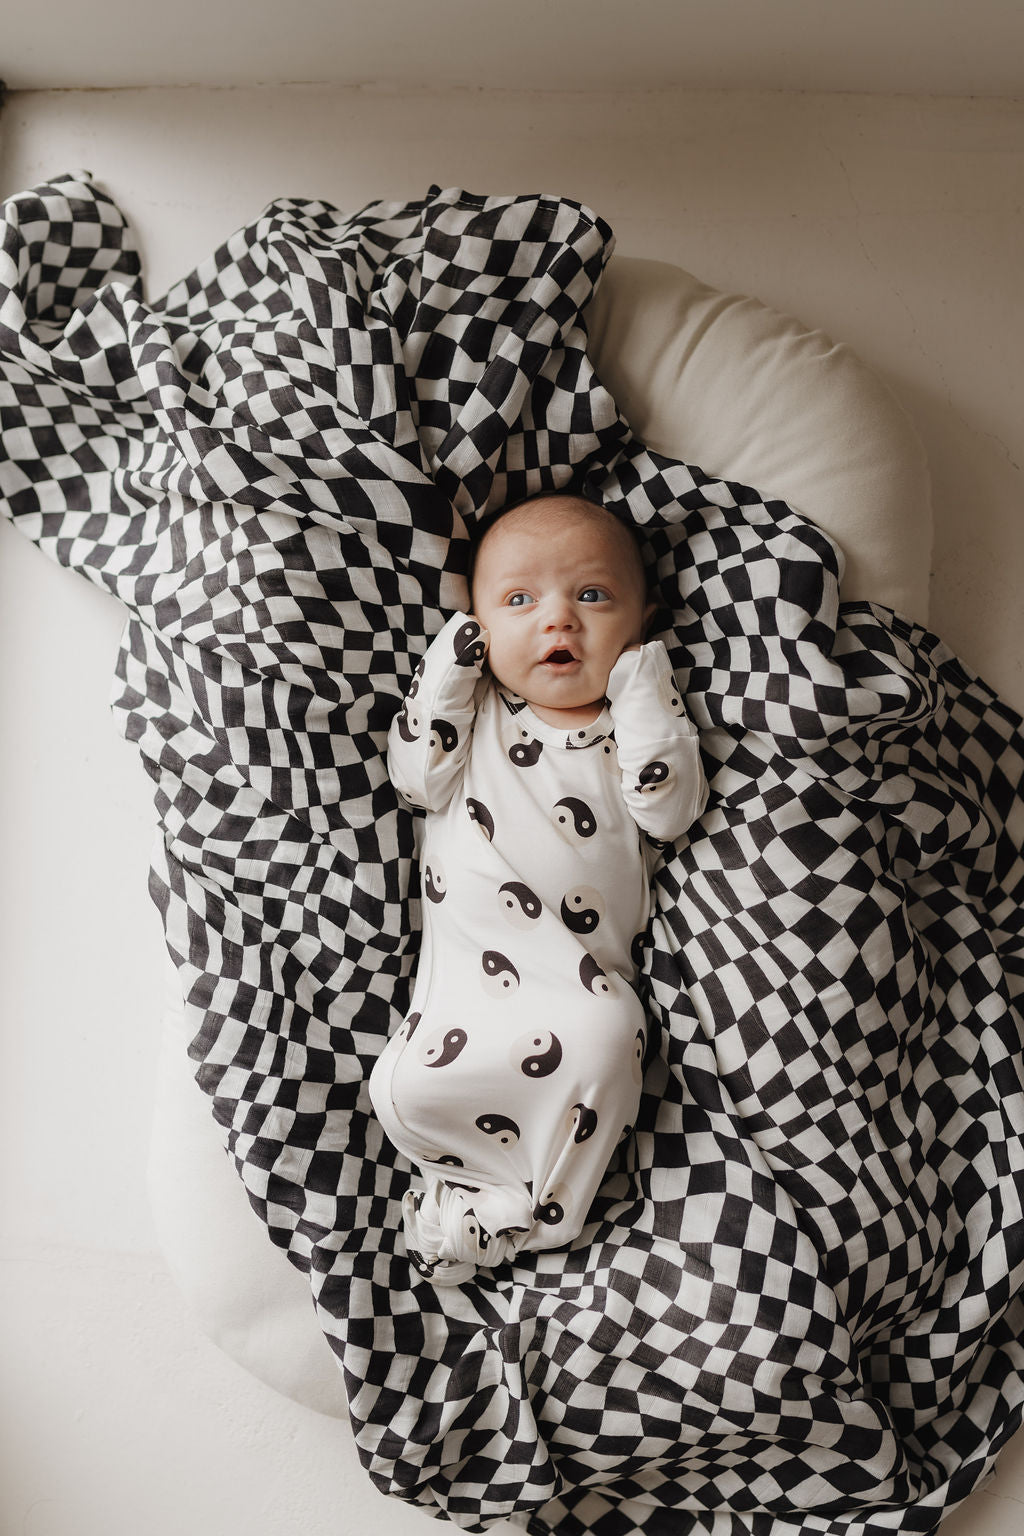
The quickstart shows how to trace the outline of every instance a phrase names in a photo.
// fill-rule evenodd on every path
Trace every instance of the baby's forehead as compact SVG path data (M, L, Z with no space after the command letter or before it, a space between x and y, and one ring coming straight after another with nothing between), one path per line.
M563 535L571 537L573 549L582 555L605 555L617 546L616 529L602 522L571 516L562 520L512 527L507 530L510 545L513 541L518 551L543 559L550 551L553 540Z
M582 559L620 559L625 534L610 515L592 517L573 509L561 515L539 517L509 513L494 526L487 540L498 563L505 563L508 559L546 561L551 558L553 542L570 541L573 555Z

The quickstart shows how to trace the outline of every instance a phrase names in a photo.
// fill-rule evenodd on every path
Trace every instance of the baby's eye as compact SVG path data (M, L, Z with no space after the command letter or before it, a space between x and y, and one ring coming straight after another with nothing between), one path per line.
M506 605L514 607L524 606L533 602L534 600L531 595L525 592L516 592L509 595Z
M579 600L586 603L595 603L610 600L610 595L606 590L596 586L592 586L582 590L579 596Z

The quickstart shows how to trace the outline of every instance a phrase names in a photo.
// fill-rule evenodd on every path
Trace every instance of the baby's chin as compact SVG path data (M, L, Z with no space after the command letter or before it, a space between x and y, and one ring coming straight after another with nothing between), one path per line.
M571 691L552 688L537 696L519 693L534 714L551 724L571 726L588 725L598 718L605 706L606 700L603 693L595 699Z

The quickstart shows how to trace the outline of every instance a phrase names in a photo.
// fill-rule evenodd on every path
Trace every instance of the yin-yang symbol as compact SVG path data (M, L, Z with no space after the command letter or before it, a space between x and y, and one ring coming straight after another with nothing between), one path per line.
M483 661L486 654L486 646L482 639L480 626L472 621L468 621L455 632L453 639L453 646L457 665L467 667L474 666Z
M588 839L594 836L597 829L597 821L593 810L581 799L571 796L558 800L553 808L552 817L556 830L570 843L578 839Z
M642 969L644 963L645 951L649 943L649 936L645 930L636 934L632 939L630 952L633 965L638 969Z
M463 1159L454 1154L444 1154L431 1159L439 1165L454 1168L464 1168ZM470 1193L480 1193L480 1187L457 1182L449 1179L444 1179L445 1187Z
M516 1122L510 1118L498 1113L483 1114L475 1120L476 1127L488 1135L496 1137L499 1143L504 1146L509 1146L517 1144L521 1134L520 1129Z
M598 1119L596 1111L582 1103L578 1103L573 1106L572 1112L569 1118L568 1128L572 1131L574 1143L579 1144L589 1139L597 1128Z
M436 1266L435 1262L429 1262L424 1255L409 1246L407 1252L408 1259L419 1274L426 1278L431 1279L435 1272Z
M512 763L518 767L528 767L536 764L543 752L543 743L538 740L530 738L529 733L521 732L525 740L514 745L509 749L508 756Z
M645 1036L642 1030L637 1030L636 1035L633 1055L631 1063L633 1080L638 1086L642 1085L643 1061L646 1044Z
M398 1038L402 1038L407 1042L412 1038L421 1019L421 1015L418 1011L409 1014L398 1034Z
M533 1213L534 1220L549 1225L557 1225L565 1219L566 1212L564 1191L560 1186L547 1191L534 1208Z
M684 705L682 695L674 677L671 673L659 679L659 692L662 704L668 712L680 718L684 713Z
M458 744L459 737L456 728L443 719L436 718L431 721L431 732L429 744L432 750L438 747L445 753L453 751Z
M604 739L600 735L588 741L588 730L580 730L567 737L565 745L568 750L588 750L599 741Z
M492 815L484 803L477 799L467 796L466 805L470 820L474 823L489 842L493 840L495 825Z
M447 1188L468 1193L480 1193L480 1186L472 1186L447 1179L443 1181Z
M482 973L482 984L492 995L499 996L511 995L518 989L520 978L517 969L507 957L498 951L488 950L483 953L481 959Z
M415 707L411 707L408 699L398 714L396 720L400 737L407 742L414 742L418 740L422 732L422 720L419 712Z
M557 1036L547 1031L536 1031L517 1040L513 1048L516 1056L526 1051L519 1063L520 1069L527 1078L538 1079L549 1076L556 1071L561 1062L563 1053L561 1044Z
M468 1038L466 1031L458 1028L453 1028L430 1037L429 1042L425 1042L421 1050L420 1059L425 1066L435 1068L446 1066L458 1057L466 1045Z
M562 901L560 910L563 923L574 933L583 934L591 934L597 929L605 910L603 899L598 891L592 887L580 886L568 891Z
M469 1238L476 1243L481 1252L486 1252L490 1242L490 1236L480 1226L475 1216L475 1212L471 1209L466 1212L464 1220L465 1229Z
M443 901L446 894L446 882L443 872L439 869L433 869L429 866L425 866L423 882L425 892L429 900L435 904Z
M503 914L511 925L521 929L529 928L541 915L542 907L540 900L528 886L519 881L508 881L499 886L499 896Z
M640 772L638 776L639 782L637 786L638 790L643 793L650 793L668 781L670 774L669 766L664 761L655 761L646 765Z
M589 953L584 955L580 963L579 970L580 979L588 991L595 995L610 995L612 989L606 973L601 968L593 957Z

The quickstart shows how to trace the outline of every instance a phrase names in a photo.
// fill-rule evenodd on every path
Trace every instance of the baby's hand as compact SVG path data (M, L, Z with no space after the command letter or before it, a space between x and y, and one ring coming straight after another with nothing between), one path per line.
M486 650L489 646L490 635L488 630L474 614L468 614L467 621L477 627L478 632L477 641L483 644Z
M489 642L489 633L472 614L467 616L454 635L453 641L456 661L459 666L467 667L479 665L486 658Z

